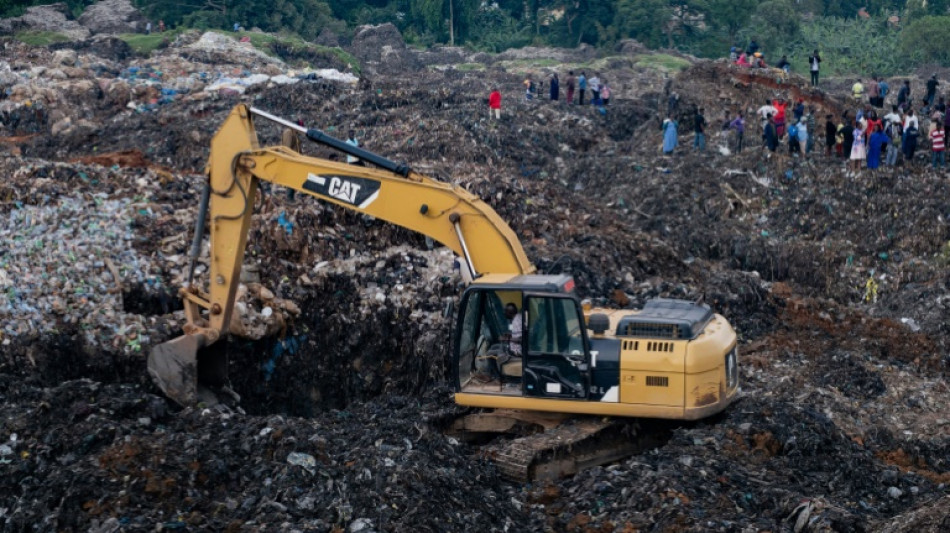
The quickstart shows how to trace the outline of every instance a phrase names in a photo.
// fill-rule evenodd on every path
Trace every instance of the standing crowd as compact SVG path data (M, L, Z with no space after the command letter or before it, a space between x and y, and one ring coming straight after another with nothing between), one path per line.
M588 78L585 71L581 71L579 76L575 77L574 71L569 71L568 76L564 81L564 101L570 105L584 105L589 90L589 103L597 108L601 114L606 114L605 106L609 105L612 91L606 80L601 80L599 72ZM545 94L544 81L535 81L530 75L523 82L525 89L525 101L541 100ZM502 99L501 91L496 85L490 94L488 100L490 118L501 119ZM551 101L561 102L561 81L558 73L553 73L549 79L547 95Z

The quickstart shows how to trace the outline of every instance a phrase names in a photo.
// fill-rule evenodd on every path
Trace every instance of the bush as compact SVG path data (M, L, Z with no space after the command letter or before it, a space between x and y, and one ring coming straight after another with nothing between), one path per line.
M934 63L947 64L950 60L950 47L947 46L946 33L950 23L950 16L925 16L913 20L900 34L899 46L902 54L908 61L916 65L923 63Z

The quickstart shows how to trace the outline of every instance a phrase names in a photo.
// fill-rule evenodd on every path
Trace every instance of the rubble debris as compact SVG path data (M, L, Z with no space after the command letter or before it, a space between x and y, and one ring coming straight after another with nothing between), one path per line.
M79 17L78 23L87 28L94 34L109 34L136 33L144 31L146 19L132 4L130 0L101 0L88 6Z
M41 5L28 7L22 16L13 18L0 19L0 34L11 35L20 31L53 31L64 35L71 39L80 40L88 38L91 33L89 29L72 19L69 8L66 3L60 2L46 5Z
M0 515L10 527L105 531L165 528L377 531L460 530L479 524L484 531L783 530L946 530L950 447L947 267L950 262L946 178L917 164L851 177L838 161L713 150L727 141L709 135L710 152L660 156L657 127L669 90L681 93L680 116L687 125L693 105L705 105L710 120L724 110L746 110L768 96L801 94L822 112L842 109L845 92L811 90L793 76L786 80L737 70L723 62L697 61L672 78L635 63L636 45L602 63L616 95L603 116L589 108L521 100L523 67L494 68L499 57L451 50L411 51L391 29L377 28L353 40L357 56L370 65L371 81L294 68L218 34L186 33L146 60L107 45L39 48L4 42L0 110L0 233L6 237L0 256ZM451 253L407 231L274 188L263 188L251 223L234 335L226 344L237 404L176 411L147 379L143 351L179 333L183 319L176 293L185 281L190 241L210 139L225 114L240 100L338 136L352 128L366 148L478 194L508 221L541 271L573 274L580 294L605 305L635 307L656 296L706 300L738 329L743 399L718 418L674 427L671 440L648 452L544 486L506 484L474 448L441 434L442 427L465 411L452 405L445 359L460 282ZM496 83L506 92L504 120L489 121L483 100ZM278 127L256 124L265 143L278 143ZM477 74L451 66L487 56ZM207 277L207 244L197 261L199 284ZM559 51L566 67L591 50ZM329 149L304 143L303 154L326 157ZM864 300L867 279L878 285L877 302Z

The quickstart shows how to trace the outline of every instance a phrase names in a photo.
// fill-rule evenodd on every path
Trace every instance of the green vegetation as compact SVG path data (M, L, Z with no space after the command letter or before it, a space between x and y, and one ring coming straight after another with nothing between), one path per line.
M794 39L777 44L774 53L770 55L770 62L775 63L783 54L788 56L795 72L806 73L808 68L807 59L815 49L819 47L822 58L821 71L827 75L841 75L857 73L868 75L895 75L907 72L908 66L907 57L897 52L902 32L896 28L889 27L883 19L873 17L868 19L847 19L835 17L824 17L802 25Z
M523 69L553 67L561 64L559 61L548 58L533 58L529 59L517 59L500 62L503 67L516 70Z
M60 42L65 42L71 40L65 35L51 31L24 31L15 34L14 39L32 46L45 46Z
M126 42L137 54L147 56L153 51L169 43L180 31L167 31L161 33L155 32L149 35L141 34L121 34L117 37Z
M246 32L255 47L285 59L330 54L357 68L356 62L341 50L309 44L324 32L347 34L360 25L393 22L410 45L423 47L438 44L462 45L474 50L493 52L530 45L574 48L583 43L610 50L624 39L633 38L652 48L674 48L702 57L724 57L733 45L744 47L755 37L770 63L786 53L796 70L805 71L807 56L817 47L823 54L822 70L830 74L898 74L926 63L950 63L950 53L943 36L950 18L950 0L489 0L198 0L186 2L155 2L132 0L154 22L162 19L169 28L231 30L235 23L245 28L259 28L266 33ZM50 2L46 0L0 0L0 16L20 15L26 6ZM162 43L151 36L123 36L138 52L147 53ZM680 61L642 59L653 67L675 70L683 67ZM64 0L73 14L78 16L91 0Z
M653 68L670 72L677 72L690 66L690 62L685 59L667 54L658 53L654 54L642 55L636 58L635 65L643 67Z

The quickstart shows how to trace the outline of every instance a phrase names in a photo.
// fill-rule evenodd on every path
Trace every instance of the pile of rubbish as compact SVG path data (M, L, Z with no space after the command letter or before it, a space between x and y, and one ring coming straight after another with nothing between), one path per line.
M839 160L762 153L750 123L749 149L733 155L725 138L711 136L707 153L689 151L693 106L705 106L710 122L724 111L753 111L765 97L805 95L820 117L844 108L846 94L810 89L798 80L748 74L721 62L698 62L678 74L644 67L632 56L646 51L627 42L617 58L593 59L588 48L559 54L564 65L545 65L540 73L594 59L619 96L604 110L523 98L525 70L515 65L539 54L535 49L488 58L483 70L469 71L472 55L449 49L415 54L387 27L361 29L351 51L369 61L370 77L292 68L226 37L189 35L143 61L4 43L0 138L0 236L0 335L0 518L12 530L261 529L339 531L445 531L828 530L946 530L950 477L950 390L947 386L950 235L944 177L918 163L851 176ZM540 272L573 274L579 294L605 306L635 308L656 296L703 300L728 318L738 332L743 397L723 414L698 423L669 424L667 441L650 451L552 483L523 485L502 482L490 460L440 431L466 410L452 404L446 362L461 281L452 253L406 230L272 187L263 187L252 220L229 352L231 387L242 399L237 405L180 409L161 396L144 371L148 347L181 334L184 317L176 291L187 281L192 234L210 139L232 107L240 101L341 138L353 131L363 147L479 195L509 223ZM672 156L661 155L659 126L677 92L681 148ZM495 85L503 90L502 120L488 118L486 97ZM281 129L261 121L255 124L264 146L279 143ZM208 242L197 259L197 284L207 284ZM466 62L467 67L420 68L425 59ZM331 149L304 142L303 154L327 158Z

